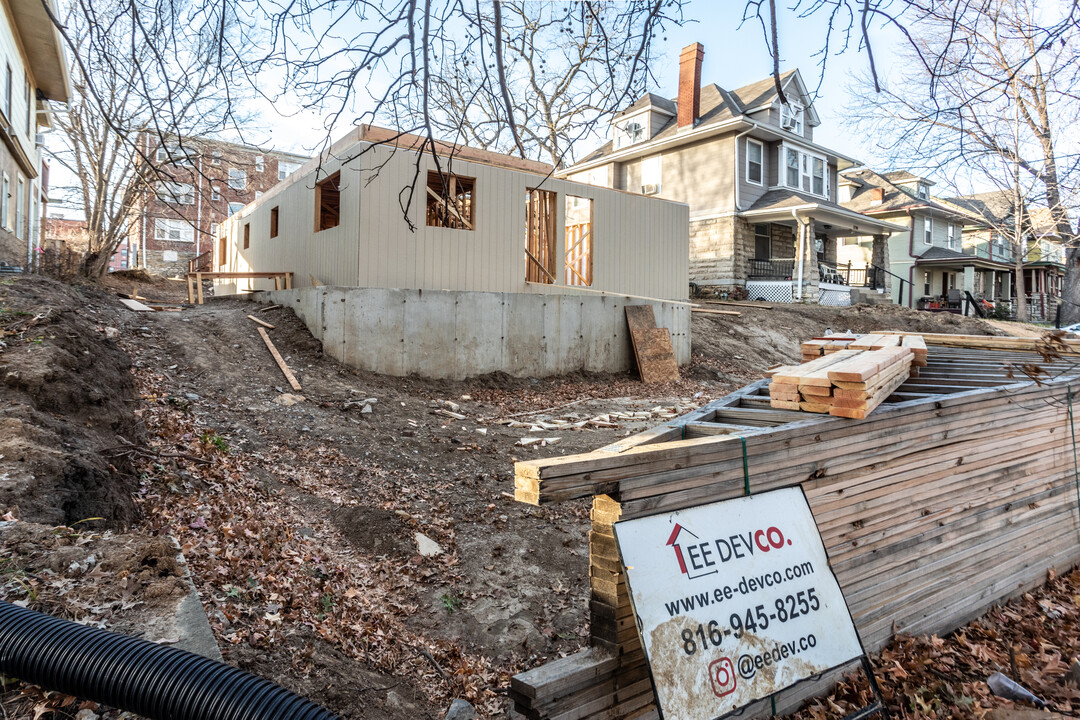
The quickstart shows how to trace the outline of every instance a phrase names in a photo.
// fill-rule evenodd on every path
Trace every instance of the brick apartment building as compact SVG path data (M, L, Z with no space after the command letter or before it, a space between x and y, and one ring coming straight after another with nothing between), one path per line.
M189 138L161 144L157 136L145 132L141 139L143 151L154 163L159 172L150 192L134 207L130 234L128 259L130 267L141 266L153 271L172 275L187 272L189 260L211 250L220 223L300 167L309 157L287 153L269 152L249 146L199 138Z

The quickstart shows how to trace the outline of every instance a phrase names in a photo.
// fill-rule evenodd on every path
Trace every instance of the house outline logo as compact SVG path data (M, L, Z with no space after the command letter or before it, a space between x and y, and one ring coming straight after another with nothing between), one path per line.
M699 539L697 535L680 524L676 523L667 541L666 545L672 547L675 553L681 573L687 576L688 579L694 579L718 573L718 569L714 569L700 572L697 574L691 574L690 569L687 564L683 555L682 548L678 540L683 533L687 534L696 540Z

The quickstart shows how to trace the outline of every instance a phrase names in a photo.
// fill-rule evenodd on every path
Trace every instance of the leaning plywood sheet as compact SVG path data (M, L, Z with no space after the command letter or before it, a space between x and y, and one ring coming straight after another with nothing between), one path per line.
M643 382L648 383L673 382L679 379L678 367L668 329L656 327L654 312L651 305L625 306L625 312L629 328L638 369Z

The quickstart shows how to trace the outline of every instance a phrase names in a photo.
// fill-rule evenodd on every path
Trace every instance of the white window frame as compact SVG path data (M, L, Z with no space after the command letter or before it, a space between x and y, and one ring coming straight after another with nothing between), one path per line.
M919 198L924 199L929 199L929 188L927 184L920 182L917 183L916 193Z
M211 201L221 201L221 194L219 186L215 185L211 185Z
M644 194L645 187L651 185L655 186L655 193L650 194L659 194L662 189L662 155L658 154L643 159L641 163L641 189Z
M626 118L615 124L615 131L614 144L616 149L619 149L631 146L647 140L647 129L648 113L640 113L634 116ZM627 128L632 124L636 124L639 129L632 132Z
M764 184L765 168L765 152L764 143L754 139L746 138L746 165L745 169L746 177L748 183L760 186ZM753 180L751 173L751 146L758 148L758 171L759 177L757 181Z
M955 224L951 222L947 224L948 248L950 249L954 249L955 237Z
M160 188L159 198L168 203L179 205L195 205L195 188L193 184L179 182L161 181Z
M785 121L793 117L795 127L789 131L793 132L798 135L803 135L804 129L805 108L801 103L795 100L790 100L785 104L781 104L781 129L787 129Z
M924 227L924 244L929 246L933 245L933 217L928 215L924 217L923 221Z
M26 182L20 173L17 178L15 202L15 236L24 239L23 231L25 214L23 208Z
M231 188L242 191L246 190L247 182L247 172L238 168L230 168L228 172L228 184Z
M242 202L228 202L228 211L230 216L241 211L246 204ZM236 209L234 211L234 205Z
M155 241L162 242L171 242L194 243L194 227L188 222L184 220L165 218L155 218L154 225L154 235Z
M255 191L254 195L254 199L257 200L261 198L264 192L260 191Z
M299 163L295 163L278 160L278 180L281 181L285 179L294 172L302 165Z
M159 163L168 163L177 166L192 166L192 162L186 151L182 150L180 146L163 144L157 147L155 153L155 160Z
M263 172L265 168L265 161L264 156L260 155L255 157L254 165L256 172Z
M211 165L217 166L221 164L222 158L222 152L219 148L212 151Z
M211 222L210 225L209 233L212 238L216 238L218 234L219 223L215 222Z
M778 185L826 199L831 198L831 188L829 166L825 156L785 142L780 147L779 152L782 159L781 167L782 173L778 173ZM823 174L822 181L823 193L818 193L813 191L814 169L814 160L820 161ZM789 171L794 169L797 173L797 178L794 185L790 182ZM796 163L794 168L789 167L789 158L791 153L795 153Z
M11 229L10 223L11 217L10 206L11 188L10 177L5 171L2 177L2 189L0 189L0 226L9 230Z

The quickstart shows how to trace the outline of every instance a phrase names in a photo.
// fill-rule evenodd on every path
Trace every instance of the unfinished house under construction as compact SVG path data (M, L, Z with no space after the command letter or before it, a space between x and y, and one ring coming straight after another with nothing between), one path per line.
M678 363L690 360L690 308L688 304L688 207L683 204L551 177L551 166L451 144L438 144L438 158L420 150L421 138L363 125L221 225L212 271L227 273L293 272L292 289L272 292L274 301L290 304L332 356L355 367L396 375L415 373L431 377L460 377L498 371L524 376L540 376L575 371L621 371L634 365L624 313L626 304L652 304L658 326L669 329ZM218 295L274 288L267 280L222 278L215 281Z

